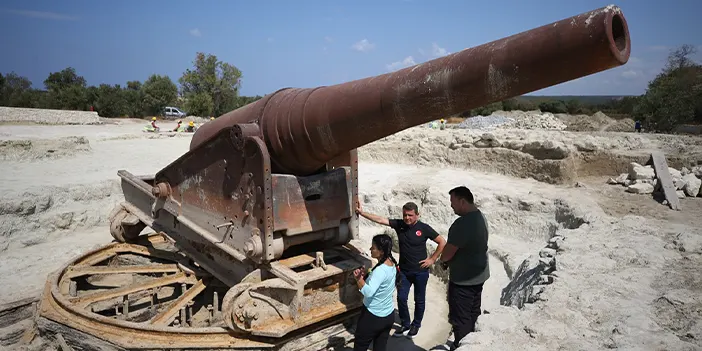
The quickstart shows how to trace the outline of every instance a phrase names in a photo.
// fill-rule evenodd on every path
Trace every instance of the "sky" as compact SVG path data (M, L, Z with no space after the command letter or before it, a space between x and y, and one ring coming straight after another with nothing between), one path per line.
M385 73L492 41L611 4L611 1L589 0L434 0L341 1L301 0L266 0L250 1L228 0L186 1L182 0L116 1L71 0L3 0L0 4L0 73L13 72L28 77L36 88L43 88L43 80L50 74L71 66L91 84L124 84L131 80L145 81L150 74L168 75L176 83L185 70L192 67L196 52L214 54L221 60L237 67L243 72L241 95L264 95L285 87L305 88L335 84ZM632 45L631 57L627 65L535 92L530 95L638 95L644 93L648 83L663 67L670 50L685 44L694 45L698 51L694 59L702 62L702 0L621 0L613 3L621 7L628 24Z

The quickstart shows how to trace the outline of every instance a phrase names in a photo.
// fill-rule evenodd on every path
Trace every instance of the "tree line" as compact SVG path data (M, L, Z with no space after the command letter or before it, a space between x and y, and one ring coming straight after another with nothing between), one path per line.
M73 67L50 73L43 83L45 89L34 89L30 80L13 72L4 75L0 72L0 106L71 110L93 110L103 117L130 117L137 118L161 115L166 105L180 108L195 116L218 116L259 99L262 96L239 96L242 76L242 72L233 65L218 60L216 56L197 52L192 69L187 69L178 80L180 87L167 75L152 74L144 81L128 81L125 86L104 84L96 86L88 86L84 77L78 74Z
M462 113L462 117L481 115L488 115L495 111L501 110L505 111L516 110L526 111L539 109L543 112L577 114L585 114L590 115L595 112L600 111L614 118L630 118L641 121L647 130L662 132L666 132L674 130L676 126L683 124L702 124L702 65L691 58L696 52L695 46L685 44L670 52L666 64L658 75L649 83L645 93L639 96L627 96L596 103L585 103L578 99L571 99L565 100L553 98L545 99L528 99L524 97L518 97L491 104Z
M160 115L165 106L174 106L184 109L189 115L204 116L218 116L257 100L262 96L239 96L243 73L233 65L218 60L216 56L197 52L192 68L185 71L179 79L180 88L167 76L153 74L144 81L128 81L126 86L102 84L98 86L87 86L85 79L70 67L58 72L51 72L44 82L45 90L33 89L30 80L12 72L5 75L0 74L0 106L80 110L94 109L103 117L139 117ZM614 118L632 118L641 121L647 130L664 132L674 130L679 124L702 124L702 65L690 59L696 52L694 46L684 45L669 54L667 64L649 84L644 94L639 96L629 96L592 103L585 102L576 98L565 99L555 98L536 99L522 96L494 103L458 114L463 117L479 115L488 115L497 110L539 110L552 113L589 114L600 111Z

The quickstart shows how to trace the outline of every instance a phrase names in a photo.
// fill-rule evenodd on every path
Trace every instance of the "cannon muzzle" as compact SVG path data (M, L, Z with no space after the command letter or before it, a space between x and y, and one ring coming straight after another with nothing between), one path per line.
M631 48L627 23L619 7L612 5L585 13L394 72L335 85L313 88L287 88L268 95L262 99L221 116L214 121L204 124L193 136L190 146L192 150L222 130L238 123L259 123L270 157L273 172L304 176L313 173L336 156L411 127L437 119L583 77L625 64L628 60Z

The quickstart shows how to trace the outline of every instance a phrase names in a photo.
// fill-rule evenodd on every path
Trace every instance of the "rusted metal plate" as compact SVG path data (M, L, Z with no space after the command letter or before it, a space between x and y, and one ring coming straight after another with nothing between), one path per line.
M349 168L338 168L327 172L306 177L298 177L290 175L274 175L272 184L273 192L274 231L284 231L288 236L338 227L341 220L353 216L349 200L352 196L352 192L348 185L348 179L351 175Z
M187 153L156 174L156 183L164 182L169 184L172 190L171 198L182 206L179 213L216 237L217 241L222 242L244 253L244 243L254 232L265 233L270 215L270 193L265 190L270 187L270 168L268 155L263 144L257 141L258 128L249 126L237 126L231 129L224 130L202 147Z
M331 86L306 89L291 88L280 90L258 101L223 115L198 129L191 142L191 150L196 148L218 131L234 124L258 121L272 158L273 172L300 175L315 173L327 162L341 154L402 130L440 118L593 74L625 64L629 59L631 47L627 23L619 7L608 6L559 21L394 72Z

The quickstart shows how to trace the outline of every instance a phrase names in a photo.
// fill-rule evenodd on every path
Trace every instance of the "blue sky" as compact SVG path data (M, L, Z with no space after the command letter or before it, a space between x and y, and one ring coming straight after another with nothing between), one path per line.
M190 67L197 51L214 54L243 71L242 95L263 95L284 87L311 87L334 84L385 73L394 68L425 61L608 5L611 1L589 0L462 0L323 1L315 0L204 1L152 0L148 1L44 0L3 0L0 4L0 46L4 52L0 57L0 73L13 71L30 78L36 87L41 87L48 74L72 65L92 86L103 83L124 85L128 80L144 80L152 73L165 74L175 81ZM632 41L632 57L626 66L539 91L535 95L618 95L643 94L648 83L663 66L670 48L690 43L698 48L696 59L702 62L702 0L622 0L613 3L621 7L627 20Z

